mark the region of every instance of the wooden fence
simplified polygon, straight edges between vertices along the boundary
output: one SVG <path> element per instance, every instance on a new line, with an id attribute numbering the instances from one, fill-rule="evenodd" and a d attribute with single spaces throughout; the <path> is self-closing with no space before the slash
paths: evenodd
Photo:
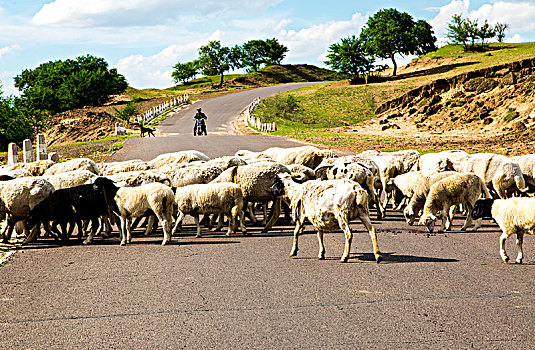
<path id="1" fill-rule="evenodd" d="M 260 98 L 258 97 L 246 108 L 245 113 L 246 124 L 250 127 L 254 128 L 262 132 L 273 132 L 277 130 L 276 122 L 270 123 L 262 123 L 260 118 L 252 116 L 254 111 L 260 102 Z"/>
<path id="2" fill-rule="evenodd" d="M 157 106 L 151 108 L 141 115 L 137 115 L 136 119 L 138 123 L 142 123 L 144 125 L 148 124 L 157 117 L 162 115 L 171 109 L 175 107 L 189 102 L 189 95 L 185 95 L 176 97 L 164 102 Z"/>

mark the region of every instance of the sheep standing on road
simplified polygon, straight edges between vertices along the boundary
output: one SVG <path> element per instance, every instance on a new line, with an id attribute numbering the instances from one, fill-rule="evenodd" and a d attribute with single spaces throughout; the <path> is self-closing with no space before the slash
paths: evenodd
<path id="1" fill-rule="evenodd" d="M 318 259 L 325 259 L 325 250 L 323 242 L 323 231 L 328 230 L 342 229 L 346 236 L 346 242 L 344 252 L 341 258 L 341 262 L 347 262 L 353 235 L 349 225 L 350 221 L 358 217 L 368 230 L 372 241 L 376 261 L 380 262 L 382 258 L 377 243 L 376 233 L 369 217 L 367 192 L 357 183 L 346 179 L 321 181 L 319 180 L 309 181 L 303 184 L 298 184 L 293 181 L 290 174 L 279 174 L 272 186 L 273 195 L 277 197 L 283 196 L 290 200 L 296 226 L 294 232 L 294 238 L 291 256 L 296 256 L 298 249 L 298 236 L 303 231 L 306 218 L 310 221 L 318 231 L 319 250 Z"/>
<path id="2" fill-rule="evenodd" d="M 460 230 L 465 230 L 472 224 L 472 210 L 477 199 L 483 194 L 486 198 L 490 198 L 490 194 L 484 182 L 479 176 L 469 173 L 459 173 L 447 177 L 433 184 L 426 199 L 422 215 L 419 224 L 426 226 L 429 232 L 433 232 L 434 225 L 439 212 L 441 213 L 442 223 L 439 232 L 443 232 L 446 229 L 450 230 L 452 223 L 452 212 L 453 206 L 462 204 L 467 211 L 467 216 L 464 224 Z M 481 225 L 481 219 L 478 219 L 473 230 L 478 229 Z"/>
<path id="3" fill-rule="evenodd" d="M 535 198 L 529 198 L 523 197 L 521 198 L 499 199 L 481 199 L 477 201 L 474 206 L 473 213 L 474 218 L 481 218 L 491 216 L 499 226 L 502 231 L 500 238 L 500 255 L 503 261 L 507 263 L 509 259 L 505 249 L 505 242 L 508 237 L 513 234 L 517 235 L 516 243 L 518 250 L 518 254 L 515 263 L 522 264 L 523 258 L 523 235 L 526 233 L 531 235 L 535 235 Z"/>
<path id="4" fill-rule="evenodd" d="M 243 234 L 246 230 L 244 223 L 243 207 L 244 203 L 242 190 L 239 185 L 232 183 L 224 183 L 196 184 L 177 188 L 175 194 L 175 202 L 178 207 L 179 214 L 172 232 L 173 235 L 180 225 L 185 214 L 193 215 L 197 229 L 197 237 L 201 237 L 201 230 L 199 222 L 199 214 L 209 214 L 226 215 L 229 219 L 229 227 L 227 232 L 227 236 L 236 232 L 236 220 L 239 215 L 240 219 L 240 224 Z M 223 218 L 220 217 L 217 229 L 221 227 Z"/>

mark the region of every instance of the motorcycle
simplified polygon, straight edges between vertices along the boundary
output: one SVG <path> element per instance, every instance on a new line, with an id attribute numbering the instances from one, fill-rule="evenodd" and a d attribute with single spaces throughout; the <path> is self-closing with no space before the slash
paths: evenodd
<path id="1" fill-rule="evenodd" d="M 200 136 L 204 133 L 206 136 L 206 132 L 204 128 L 203 129 L 203 124 L 202 120 L 199 119 L 195 121 L 194 132 L 194 136 Z"/>

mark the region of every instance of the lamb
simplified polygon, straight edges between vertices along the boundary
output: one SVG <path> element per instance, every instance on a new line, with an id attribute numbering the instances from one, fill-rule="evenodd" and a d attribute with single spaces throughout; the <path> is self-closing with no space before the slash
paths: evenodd
<path id="1" fill-rule="evenodd" d="M 349 226 L 350 221 L 358 217 L 366 227 L 372 240 L 376 262 L 380 262 L 382 258 L 378 247 L 376 233 L 369 217 L 368 208 L 368 198 L 367 193 L 361 186 L 354 182 L 346 179 L 321 181 L 319 180 L 309 181 L 303 184 L 298 184 L 293 181 L 290 174 L 283 173 L 278 175 L 273 184 L 272 189 L 274 197 L 283 196 L 290 200 L 294 218 L 296 224 L 293 245 L 290 255 L 296 257 L 298 249 L 298 235 L 303 232 L 305 220 L 308 219 L 318 231 L 319 250 L 318 259 L 325 259 L 325 249 L 323 243 L 323 231 L 328 230 L 342 229 L 346 236 L 346 242 L 344 252 L 341 258 L 341 262 L 347 262 L 349 255 L 352 238 L 352 232 Z"/>
<path id="2" fill-rule="evenodd" d="M 340 179 L 348 179 L 359 183 L 368 193 L 368 197 L 371 203 L 374 203 L 377 207 L 377 218 L 381 220 L 384 216 L 384 209 L 379 198 L 377 196 L 375 190 L 375 182 L 376 178 L 368 168 L 362 164 L 357 162 L 348 164 L 338 163 L 329 170 L 327 175 L 329 180 Z"/>
<path id="3" fill-rule="evenodd" d="M 100 175 L 100 171 L 98 167 L 93 160 L 86 158 L 78 158 L 72 159 L 67 161 L 55 164 L 48 168 L 44 173 L 44 175 L 52 175 L 71 171 L 78 170 L 87 170 L 92 172 L 97 175 Z"/>
<path id="4" fill-rule="evenodd" d="M 195 161 L 208 161 L 211 159 L 201 152 L 193 150 L 186 151 L 182 151 L 171 153 L 162 154 L 158 156 L 149 162 L 148 163 L 151 168 L 157 169 L 163 166 L 171 164 L 182 163 L 187 163 Z"/>
<path id="5" fill-rule="evenodd" d="M 44 175 L 43 178 L 50 182 L 56 190 L 66 188 L 72 187 L 80 185 L 93 183 L 93 182 L 98 176 L 92 172 L 87 170 L 76 170 L 74 171 L 66 172 L 53 175 Z"/>
<path id="6" fill-rule="evenodd" d="M 453 165 L 456 171 L 463 172 L 471 172 L 481 177 L 489 188 L 494 190 L 499 198 L 503 199 L 511 196 L 512 192 L 511 189 L 515 188 L 522 192 L 526 192 L 528 190 L 519 164 L 511 160 L 505 156 L 488 153 L 477 153 Z"/>
<path id="7" fill-rule="evenodd" d="M 442 223 L 439 232 L 443 232 L 446 229 L 451 229 L 453 213 L 450 210 L 453 206 L 462 204 L 467 211 L 467 216 L 464 224 L 461 229 L 464 231 L 472 222 L 472 210 L 476 200 L 483 194 L 489 199 L 490 194 L 483 180 L 477 175 L 470 173 L 459 173 L 447 177 L 433 184 L 426 199 L 422 215 L 420 219 L 419 224 L 426 226 L 429 232 L 433 232 L 434 224 L 437 219 L 438 212 L 441 212 Z M 481 225 L 481 221 L 479 218 L 473 230 L 477 230 Z"/>
<path id="8" fill-rule="evenodd" d="M 262 232 L 268 232 L 280 215 L 280 199 L 273 197 L 270 188 L 277 175 L 283 173 L 290 173 L 289 169 L 284 165 L 272 162 L 260 162 L 231 168 L 224 171 L 215 179 L 210 183 L 227 182 L 237 183 L 242 189 L 245 202 L 256 202 L 265 203 L 273 201 L 273 212 L 271 217 Z"/>
<path id="9" fill-rule="evenodd" d="M 169 186 L 156 182 L 142 185 L 138 187 L 125 187 L 119 188 L 115 186 L 111 180 L 102 177 L 95 180 L 96 185 L 102 184 L 106 197 L 115 199 L 114 211 L 120 216 L 121 226 L 121 245 L 123 246 L 131 242 L 131 226 L 132 218 L 143 216 L 147 210 L 151 209 L 158 219 L 163 228 L 164 236 L 162 243 L 163 246 L 171 241 L 171 229 L 170 227 L 173 216 L 173 205 L 175 198 L 173 191 Z"/>
<path id="10" fill-rule="evenodd" d="M 447 177 L 458 173 L 454 171 L 447 171 L 441 172 L 434 174 L 427 174 L 418 171 L 423 175 L 422 180 L 418 182 L 412 190 L 412 195 L 408 204 L 404 209 L 403 213 L 407 223 L 410 225 L 412 225 L 417 216 L 424 207 L 427 196 L 429 192 L 431 186 L 435 183 Z"/>
<path id="11" fill-rule="evenodd" d="M 28 212 L 55 190 L 52 184 L 43 178 L 33 177 L 27 178 L 20 178 L 12 180 L 0 182 L 0 217 L 7 215 L 6 224 L 1 234 L 2 241 L 6 243 L 10 240 L 14 226 L 19 221 L 25 220 Z M 25 231 L 26 238 L 23 244 L 26 244 L 30 239 L 32 235 Z"/>
<path id="12" fill-rule="evenodd" d="M 47 227 L 47 222 L 53 222 L 60 223 L 63 231 L 61 235 L 66 240 L 68 236 L 66 229 L 66 223 L 78 224 L 78 236 L 81 237 L 83 232 L 82 220 L 90 220 L 92 223 L 92 229 L 87 238 L 83 243 L 88 244 L 92 242 L 93 237 L 97 231 L 99 218 L 103 218 L 104 223 L 107 223 L 112 214 L 114 204 L 112 195 L 107 192 L 107 185 L 114 185 L 108 178 L 98 177 L 93 184 L 86 184 L 57 190 L 51 194 L 28 213 L 26 224 L 29 230 L 38 222 L 43 222 L 46 230 L 50 233 Z M 107 232 L 111 231 L 108 226 Z"/>
<path id="13" fill-rule="evenodd" d="M 239 214 L 240 218 L 240 224 L 243 234 L 247 231 L 244 225 L 244 216 L 242 211 L 244 203 L 242 190 L 238 184 L 221 182 L 221 183 L 199 184 L 190 185 L 183 187 L 177 188 L 175 194 L 175 202 L 178 208 L 179 214 L 172 232 L 173 235 L 182 221 L 185 214 L 193 215 L 197 228 L 197 237 L 201 237 L 201 229 L 199 223 L 199 214 L 211 214 L 226 215 L 229 219 L 229 227 L 226 236 L 236 232 L 236 219 Z M 222 223 L 222 217 L 220 217 L 218 230 Z"/>
<path id="14" fill-rule="evenodd" d="M 518 252 L 515 263 L 522 264 L 523 260 L 523 237 L 525 233 L 535 236 L 535 198 L 525 198 L 495 199 L 481 199 L 477 201 L 474 206 L 473 213 L 474 218 L 480 218 L 490 216 L 495 220 L 502 231 L 500 238 L 500 255 L 505 264 L 510 260 L 505 249 L 505 241 L 511 235 L 516 233 L 517 237 L 516 241 Z"/>

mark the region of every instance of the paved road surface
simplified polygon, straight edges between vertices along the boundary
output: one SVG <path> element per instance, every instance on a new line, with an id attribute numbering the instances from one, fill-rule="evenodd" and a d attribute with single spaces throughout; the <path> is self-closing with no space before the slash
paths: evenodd
<path id="1" fill-rule="evenodd" d="M 427 237 L 422 227 L 408 227 L 399 214 L 389 211 L 386 219 L 380 222 L 374 220 L 384 261 L 380 264 L 374 263 L 370 239 L 359 222 L 352 225 L 356 232 L 348 264 L 338 262 L 343 250 L 344 237 L 340 232 L 325 234 L 326 261 L 317 261 L 317 240 L 310 226 L 301 238 L 299 257 L 289 258 L 292 226 L 281 222 L 269 234 L 260 234 L 261 227 L 249 226 L 252 236 L 235 235 L 227 238 L 221 233 L 207 233 L 197 240 L 193 225 L 186 225 L 182 234 L 173 237 L 173 244 L 161 247 L 161 230 L 149 237 L 142 237 L 140 229 L 135 232 L 132 244 L 122 248 L 116 239 L 95 239 L 93 246 L 55 247 L 51 241 L 43 240 L 26 248 L 0 269 L 0 349 L 108 349 L 176 349 L 180 348 L 255 349 L 369 348 L 376 349 L 533 349 L 535 337 L 535 239 L 528 237 L 524 241 L 525 265 L 503 264 L 498 255 L 498 229 L 487 220 L 477 233 L 459 231 L 461 220 L 454 221 L 454 233 Z M 512 237 L 506 247 L 513 258 L 516 254 L 516 248 Z"/>

